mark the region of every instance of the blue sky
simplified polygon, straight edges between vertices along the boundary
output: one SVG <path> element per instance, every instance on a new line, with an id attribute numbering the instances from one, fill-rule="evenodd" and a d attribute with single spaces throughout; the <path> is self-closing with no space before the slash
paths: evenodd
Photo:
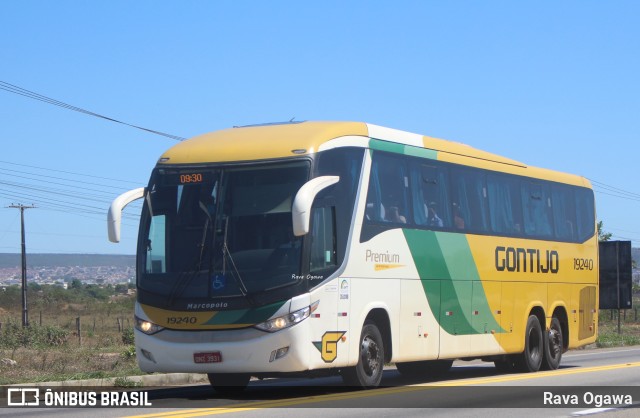
<path id="1" fill-rule="evenodd" d="M 5 1 L 0 6 L 0 80 L 52 98 L 129 123 L 184 137 L 244 124 L 289 120 L 357 120 L 457 141 L 530 164 L 578 174 L 629 193 L 623 198 L 603 186 L 596 187 L 598 216 L 618 238 L 630 238 L 640 247 L 640 184 L 637 173 L 640 130 L 640 3 L 632 1 L 537 1 L 388 1 L 271 2 L 249 1 L 124 1 L 92 2 Z M 99 253 L 135 253 L 136 219 L 126 220 L 121 245 L 110 244 L 106 236 L 106 212 L 111 198 L 146 181 L 158 157 L 176 141 L 30 99 L 0 89 L 0 252 L 20 252 L 19 211 L 3 208 L 13 203 L 36 204 L 39 208 L 26 211 L 27 245 L 28 252 Z M 40 189 L 55 189 L 63 194 L 56 197 Z"/>

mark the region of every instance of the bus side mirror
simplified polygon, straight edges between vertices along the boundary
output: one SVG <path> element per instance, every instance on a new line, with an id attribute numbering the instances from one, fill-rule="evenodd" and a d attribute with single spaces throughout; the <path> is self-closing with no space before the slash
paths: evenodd
<path id="1" fill-rule="evenodd" d="M 339 176 L 322 176 L 313 179 L 304 184 L 297 193 L 293 202 L 292 209 L 293 232 L 295 236 L 304 236 L 309 232 L 310 222 L 311 207 L 316 196 L 319 192 L 336 183 L 340 180 Z"/>
<path id="2" fill-rule="evenodd" d="M 114 243 L 118 243 L 120 240 L 121 220 L 122 210 L 130 203 L 143 197 L 145 193 L 145 188 L 138 188 L 124 193 L 115 198 L 109 209 L 107 223 L 109 240 Z"/>

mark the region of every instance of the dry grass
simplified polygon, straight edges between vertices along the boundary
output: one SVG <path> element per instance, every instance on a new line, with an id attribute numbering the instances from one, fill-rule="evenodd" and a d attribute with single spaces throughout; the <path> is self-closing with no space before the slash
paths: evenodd
<path id="1" fill-rule="evenodd" d="M 12 350 L 0 350 L 0 358 L 9 358 L 15 361 L 15 365 L 0 363 L 0 384 L 26 383 L 110 377 L 134 375 L 141 373 L 137 366 L 134 356 L 130 356 L 126 349 L 121 348 L 120 352 L 105 350 L 94 347 L 68 347 L 35 349 L 22 347 Z M 116 351 L 116 346 L 111 349 Z"/>
<path id="2" fill-rule="evenodd" d="M 65 342 L 56 346 L 49 346 L 45 344 L 9 345 L 0 343 L 0 385 L 7 384 L 128 376 L 142 373 L 137 366 L 135 358 L 135 351 L 130 343 L 132 330 L 133 298 L 114 301 L 92 301 L 84 303 L 62 303 L 49 306 L 42 306 L 29 310 L 29 322 L 32 327 L 53 327 L 67 337 Z M 1 331 L 7 331 L 12 325 L 21 324 L 20 312 L 13 309 L 9 310 L 5 307 L 0 312 Z M 77 318 L 80 318 L 80 333 L 77 332 Z M 7 359 L 14 361 L 1 361 Z"/>

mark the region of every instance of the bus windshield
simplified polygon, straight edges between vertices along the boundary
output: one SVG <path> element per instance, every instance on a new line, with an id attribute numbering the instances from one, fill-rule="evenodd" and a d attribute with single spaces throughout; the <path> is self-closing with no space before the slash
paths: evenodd
<path id="1" fill-rule="evenodd" d="M 302 238 L 293 236 L 291 206 L 296 193 L 309 178 L 310 164 L 306 160 L 297 162 L 216 168 L 197 167 L 159 168 L 154 171 L 148 188 L 143 211 L 143 227 L 140 234 L 139 289 L 167 298 L 168 305 L 178 299 L 211 299 L 244 296 L 249 299 L 253 295 L 296 284 L 292 278 L 301 273 Z"/>

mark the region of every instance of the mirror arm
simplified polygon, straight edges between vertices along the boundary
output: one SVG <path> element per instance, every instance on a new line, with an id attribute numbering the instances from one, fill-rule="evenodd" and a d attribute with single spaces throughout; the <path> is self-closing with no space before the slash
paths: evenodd
<path id="1" fill-rule="evenodd" d="M 322 176 L 313 179 L 304 184 L 300 189 L 296 195 L 292 207 L 292 211 L 293 231 L 295 236 L 301 236 L 305 235 L 309 232 L 310 224 L 311 207 L 317 194 L 326 188 L 336 183 L 340 180 L 340 176 Z"/>
<path id="2" fill-rule="evenodd" d="M 114 199 L 108 211 L 107 223 L 109 240 L 114 243 L 118 243 L 120 240 L 122 210 L 130 203 L 143 197 L 145 193 L 145 188 L 138 188 L 124 193 Z"/>

